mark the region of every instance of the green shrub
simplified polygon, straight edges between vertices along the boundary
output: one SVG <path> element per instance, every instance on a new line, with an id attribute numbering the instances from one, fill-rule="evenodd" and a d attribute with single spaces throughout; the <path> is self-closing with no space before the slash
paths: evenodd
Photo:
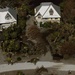
<path id="1" fill-rule="evenodd" d="M 42 27 L 46 28 L 50 27 L 51 23 L 52 22 L 45 22 L 44 25 L 41 21 L 40 23 L 40 27 Z"/>
<path id="2" fill-rule="evenodd" d="M 22 60 L 21 57 L 17 57 L 17 61 L 21 61 Z"/>
<path id="3" fill-rule="evenodd" d="M 23 72 L 19 71 L 18 70 L 17 75 L 25 75 Z"/>

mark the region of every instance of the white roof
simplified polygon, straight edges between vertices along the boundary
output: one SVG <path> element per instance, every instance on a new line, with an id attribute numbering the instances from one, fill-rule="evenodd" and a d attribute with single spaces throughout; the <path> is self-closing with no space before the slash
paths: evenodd
<path id="1" fill-rule="evenodd" d="M 60 17 L 60 7 L 56 5 L 51 2 L 44 2 L 42 3 L 38 6 L 34 9 L 36 9 L 36 13 L 35 16 L 36 16 L 40 13 L 43 18 L 56 17 Z M 50 15 L 49 13 L 50 9 L 53 9 L 54 13 L 54 15 Z"/>
<path id="2" fill-rule="evenodd" d="M 17 15 L 15 11 L 7 7 L 8 8 L 0 9 L 0 24 L 4 23 L 8 23 L 13 22 L 17 20 Z M 5 18 L 5 17 L 8 13 L 12 18 L 13 19 L 7 20 Z"/>
<path id="3" fill-rule="evenodd" d="M 7 13 L 8 12 L 0 12 L 0 23 L 5 23 L 6 19 L 5 21 L 5 17 Z"/>

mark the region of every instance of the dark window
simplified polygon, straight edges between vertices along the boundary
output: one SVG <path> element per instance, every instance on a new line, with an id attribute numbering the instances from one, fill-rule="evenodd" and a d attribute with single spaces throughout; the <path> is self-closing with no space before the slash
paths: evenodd
<path id="1" fill-rule="evenodd" d="M 7 15 L 5 17 L 6 20 L 9 20 L 13 18 L 7 13 Z"/>
<path id="2" fill-rule="evenodd" d="M 59 18 L 54 18 L 57 19 Z"/>
<path id="3" fill-rule="evenodd" d="M 50 15 L 53 15 L 54 11 L 53 13 L 53 9 L 49 9 L 51 10 L 49 11 Z"/>
<path id="4" fill-rule="evenodd" d="M 47 18 L 42 18 L 45 19 L 49 19 Z"/>

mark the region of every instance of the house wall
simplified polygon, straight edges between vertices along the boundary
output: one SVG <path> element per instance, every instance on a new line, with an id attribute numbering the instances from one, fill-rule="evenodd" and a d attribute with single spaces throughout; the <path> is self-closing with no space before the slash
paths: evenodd
<path id="1" fill-rule="evenodd" d="M 42 22 L 42 18 L 38 18 L 38 17 L 39 16 L 35 17 L 36 21 L 38 22 Z"/>
<path id="2" fill-rule="evenodd" d="M 1 24 L 0 27 L 0 31 L 2 31 L 2 28 L 7 28 L 12 25 L 15 24 L 17 24 L 17 21 L 13 21 L 15 22 L 9 23 Z"/>
<path id="3" fill-rule="evenodd" d="M 40 18 L 36 17 L 36 21 L 39 22 L 48 22 L 46 21 L 56 22 L 60 23 L 60 18 Z"/>
<path id="4" fill-rule="evenodd" d="M 7 28 L 12 24 L 8 23 L 10 24 L 2 24 L 2 28 Z"/>
<path id="5" fill-rule="evenodd" d="M 10 22 L 9 24 L 4 24 L 0 25 L 0 30 L 1 32 L 3 28 L 8 28 L 10 26 Z"/>
<path id="6" fill-rule="evenodd" d="M 49 18 L 47 19 L 41 19 L 42 22 L 50 22 L 48 21 L 52 22 L 56 22 L 60 23 L 60 18 Z"/>

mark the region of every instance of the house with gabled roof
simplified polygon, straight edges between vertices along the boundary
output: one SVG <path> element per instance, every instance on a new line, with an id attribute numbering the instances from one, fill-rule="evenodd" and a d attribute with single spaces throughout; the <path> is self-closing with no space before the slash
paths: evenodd
<path id="1" fill-rule="evenodd" d="M 42 2 L 41 4 L 34 9 L 35 14 L 35 18 L 38 23 L 42 22 L 43 23 L 49 21 L 53 22 L 57 22 L 60 23 L 61 14 L 60 13 L 60 7 L 56 5 L 51 2 Z"/>
<path id="2" fill-rule="evenodd" d="M 13 24 L 17 24 L 17 11 L 11 8 L 7 7 L 6 8 L 2 8 L 4 9 L 0 8 L 0 31 L 2 31 L 2 28 L 7 28 L 11 25 Z"/>

